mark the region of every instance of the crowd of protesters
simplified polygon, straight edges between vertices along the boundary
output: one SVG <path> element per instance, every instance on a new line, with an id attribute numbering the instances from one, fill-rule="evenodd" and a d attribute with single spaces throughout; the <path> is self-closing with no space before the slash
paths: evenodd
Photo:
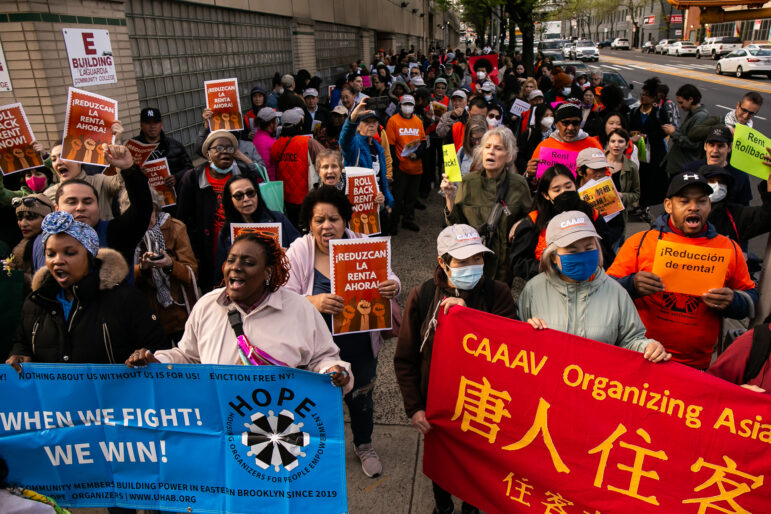
<path id="1" fill-rule="evenodd" d="M 763 301 L 771 291 L 756 287 L 747 253 L 747 240 L 771 230 L 771 187 L 763 180 L 757 191 L 761 206 L 749 206 L 754 196 L 747 174 L 730 166 L 729 154 L 736 124 L 750 125 L 764 102 L 759 93 L 747 92 L 725 118 L 712 116 L 697 87 L 686 83 L 669 99 L 669 88 L 656 77 L 644 81 L 638 102 L 631 110 L 618 86 L 604 83 L 602 72 L 580 73 L 572 66 L 561 69 L 539 54 L 531 77 L 520 53 L 497 55 L 435 48 L 376 53 L 369 64 L 358 62 L 329 89 L 305 71 L 274 76 L 272 89 L 252 88 L 242 131 L 208 130 L 212 112 L 204 109 L 194 156 L 164 132 L 163 114 L 153 105 L 141 110 L 138 141 L 159 144 L 151 159 L 167 157 L 172 172 L 165 184 L 176 189 L 177 205 L 167 209 L 125 147 L 121 123 L 112 126 L 117 143 L 105 149 L 107 169 L 63 160 L 60 146 L 34 145 L 48 164 L 0 181 L 0 206 L 14 211 L 19 231 L 7 226 L 1 232 L 6 269 L 20 273 L 22 286 L 4 299 L 15 334 L 3 350 L 9 363 L 125 363 L 133 367 L 155 362 L 238 364 L 243 362 L 228 313 L 237 312 L 244 332 L 278 363 L 329 374 L 342 391 L 350 412 L 355 452 L 367 477 L 381 475 L 383 468 L 372 439 L 376 361 L 385 331 L 332 336 L 330 316 L 343 311 L 343 299 L 331 293 L 329 240 L 367 237 L 348 228 L 353 210 L 346 193 L 346 167 L 374 169 L 384 235 L 398 236 L 399 230 L 430 230 L 415 213 L 426 208 L 429 192 L 440 192 L 446 228 L 438 234 L 434 275 L 408 292 L 396 348 L 395 369 L 408 417 L 422 434 L 432 429 L 424 415 L 436 312 L 461 305 L 630 349 L 652 362 L 671 360 L 759 389 L 771 385 L 771 379 L 743 374 L 750 346 L 746 335 L 710 369 L 710 363 L 730 340 L 723 329 L 725 319 L 767 323 Z M 653 270 L 654 250 L 659 240 L 731 251 L 725 284 L 698 297 L 669 292 Z M 622 215 L 607 219 L 581 197 L 581 187 L 610 176 L 624 206 Z M 280 222 L 282 241 L 251 234 L 230 238 L 230 223 Z M 443 148 L 453 144 L 463 180 L 453 182 L 444 170 Z M 542 150 L 567 150 L 576 161 L 542 167 Z M 399 278 L 391 270 L 378 289 L 386 300 L 403 292 Z M 436 512 L 453 512 L 450 494 L 435 485 Z M 281 180 L 284 198 L 266 197 L 261 184 Z M 631 219 L 647 222 L 651 228 L 632 235 L 626 228 Z M 516 282 L 525 287 L 517 299 L 510 292 Z M 691 317 L 676 315 L 687 304 Z"/>

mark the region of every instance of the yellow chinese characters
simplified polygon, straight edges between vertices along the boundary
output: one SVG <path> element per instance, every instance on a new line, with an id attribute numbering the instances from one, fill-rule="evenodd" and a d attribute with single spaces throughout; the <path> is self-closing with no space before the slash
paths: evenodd
<path id="1" fill-rule="evenodd" d="M 691 467 L 691 472 L 698 472 L 705 468 L 713 470 L 713 475 L 702 484 L 693 489 L 696 493 L 716 485 L 720 494 L 708 497 L 685 500 L 681 503 L 699 503 L 698 514 L 705 514 L 709 508 L 725 513 L 750 514 L 736 502 L 735 498 L 763 485 L 764 476 L 755 476 L 739 471 L 736 466 L 736 462 L 724 455 L 723 459 L 726 465 L 725 467 L 706 462 L 701 456 Z M 733 475 L 739 479 L 745 479 L 741 482 L 727 478 L 727 475 Z M 732 510 L 717 505 L 721 502 L 725 502 Z M 731 489 L 725 488 L 727 484 Z"/>
<path id="2" fill-rule="evenodd" d="M 519 441 L 506 446 L 501 449 L 506 450 L 518 450 L 527 446 L 532 443 L 540 432 L 545 444 L 550 454 L 554 467 L 558 472 L 569 473 L 569 469 L 564 463 L 558 453 L 550 434 L 548 427 L 548 411 L 550 404 L 542 398 L 540 398 L 534 422 L 530 429 L 526 433 Z"/>
<path id="3" fill-rule="evenodd" d="M 465 432 L 470 431 L 486 438 L 490 444 L 494 443 L 500 428 L 498 424 L 504 416 L 510 418 L 510 413 L 505 408 L 504 400 L 507 403 L 511 401 L 511 397 L 507 391 L 497 391 L 491 388 L 489 381 L 483 377 L 483 383 L 472 382 L 462 375 L 455 410 L 452 421 L 456 420 L 462 415 L 461 429 Z"/>

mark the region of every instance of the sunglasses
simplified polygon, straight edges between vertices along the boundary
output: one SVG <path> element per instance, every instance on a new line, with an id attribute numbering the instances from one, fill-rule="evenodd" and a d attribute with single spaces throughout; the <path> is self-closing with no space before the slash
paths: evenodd
<path id="1" fill-rule="evenodd" d="M 40 202 L 37 198 L 31 197 L 17 197 L 12 199 L 11 203 L 14 208 L 18 208 L 19 206 L 23 205 L 30 208 L 34 206 L 36 202 Z"/>
<path id="2" fill-rule="evenodd" d="M 233 146 L 229 146 L 217 145 L 218 146 L 211 147 L 209 151 L 213 150 L 217 153 L 223 153 L 234 154 L 236 150 Z"/>
<path id="3" fill-rule="evenodd" d="M 245 197 L 249 198 L 253 198 L 257 195 L 257 191 L 254 189 L 249 189 L 243 192 L 239 191 L 235 193 L 232 194 L 232 198 L 240 202 Z"/>
<path id="4" fill-rule="evenodd" d="M 501 115 L 497 115 L 497 116 L 493 114 L 490 114 L 486 117 L 489 119 L 492 119 L 499 120 L 503 117 Z"/>
<path id="5" fill-rule="evenodd" d="M 566 126 L 580 126 L 581 120 L 562 120 L 558 123 L 562 123 Z"/>
<path id="6" fill-rule="evenodd" d="M 29 212 L 22 212 L 16 214 L 17 221 L 27 220 L 28 221 L 32 221 L 37 219 L 43 216 L 41 216 L 35 213 Z"/>
<path id="7" fill-rule="evenodd" d="M 751 111 L 744 108 L 740 105 L 739 108 L 741 112 L 745 115 L 749 117 L 752 117 L 756 115 L 757 113 L 757 111 Z"/>

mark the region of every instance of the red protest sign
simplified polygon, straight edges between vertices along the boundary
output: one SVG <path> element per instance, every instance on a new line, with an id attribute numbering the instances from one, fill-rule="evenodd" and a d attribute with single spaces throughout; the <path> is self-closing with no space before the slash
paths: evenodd
<path id="1" fill-rule="evenodd" d="M 118 106 L 116 101 L 106 97 L 74 88 L 69 88 L 65 119 L 65 126 L 61 154 L 64 159 L 89 164 L 107 166 L 104 154 L 103 144 L 112 144 L 114 140 L 111 129 L 112 125 L 117 119 Z"/>
<path id="2" fill-rule="evenodd" d="M 446 316 L 440 313 L 433 348 L 426 415 L 433 428 L 425 437 L 424 472 L 442 488 L 489 513 L 530 512 L 560 512 L 675 512 L 679 513 L 730 512 L 767 512 L 771 501 L 768 463 L 771 456 L 771 399 L 678 363 L 650 364 L 639 353 L 551 330 L 535 331 L 528 324 L 456 306 Z"/>
<path id="3" fill-rule="evenodd" d="M 353 215 L 348 227 L 353 231 L 367 235 L 375 235 L 381 232 L 379 213 L 379 206 L 374 202 L 379 190 L 374 170 L 363 168 L 346 168 L 346 188 L 349 200 L 353 208 Z"/>
<path id="4" fill-rule="evenodd" d="M 206 99 L 206 107 L 214 112 L 213 116 L 209 121 L 209 127 L 211 131 L 220 130 L 227 130 L 231 131 L 240 130 L 244 127 L 241 117 L 240 99 L 238 91 L 238 86 L 236 77 L 228 79 L 205 81 L 204 83 Z"/>
<path id="5" fill-rule="evenodd" d="M 252 233 L 272 238 L 276 241 L 279 246 L 282 246 L 282 227 L 281 223 L 230 223 L 231 237 L 231 242 L 234 242 L 239 235 Z"/>
<path id="6" fill-rule="evenodd" d="M 147 160 L 159 145 L 159 143 L 143 143 L 130 138 L 125 144 L 126 147 L 129 151 L 134 159 L 135 164 L 141 168 Z"/>
<path id="7" fill-rule="evenodd" d="M 0 170 L 6 175 L 43 165 L 41 157 L 32 147 L 35 139 L 21 104 L 15 103 L 0 107 Z"/>
<path id="8" fill-rule="evenodd" d="M 167 158 L 163 158 L 146 162 L 142 168 L 143 172 L 147 175 L 150 184 L 164 199 L 164 206 L 171 206 L 176 204 L 176 195 L 174 189 L 166 186 L 165 179 L 171 174 L 168 163 Z"/>
<path id="9" fill-rule="evenodd" d="M 381 238 L 333 240 L 329 242 L 331 277 L 331 293 L 343 298 L 344 308 L 341 314 L 332 316 L 332 333 L 336 334 L 391 329 L 391 305 L 389 300 L 382 297 L 378 289 L 379 284 L 387 280 L 390 267 L 390 238 Z"/>

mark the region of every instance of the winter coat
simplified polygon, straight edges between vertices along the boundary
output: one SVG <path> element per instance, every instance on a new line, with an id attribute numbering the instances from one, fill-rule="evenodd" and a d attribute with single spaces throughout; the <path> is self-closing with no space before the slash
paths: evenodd
<path id="1" fill-rule="evenodd" d="M 638 166 L 626 156 L 623 156 L 623 161 L 621 170 L 617 172 L 619 185 L 618 191 L 621 197 L 622 202 L 625 208 L 622 213 L 625 224 L 628 219 L 628 211 L 634 207 L 639 202 L 640 196 L 640 180 Z"/>
<path id="2" fill-rule="evenodd" d="M 717 233 L 726 236 L 740 244 L 744 243 L 757 236 L 771 231 L 771 194 L 767 190 L 766 181 L 761 181 L 758 187 L 762 201 L 762 205 L 749 207 L 736 203 L 732 203 L 727 200 L 713 203 L 707 220 L 714 225 Z"/>
<path id="3" fill-rule="evenodd" d="M 545 320 L 548 328 L 640 352 L 652 341 L 645 336 L 646 330 L 629 295 L 617 282 L 608 276 L 602 268 L 598 266 L 593 277 L 584 282 L 570 283 L 562 279 L 555 273 L 542 272 L 529 281 L 525 286 L 519 298 L 519 313 L 521 321 L 526 321 L 530 318 L 539 318 Z"/>
<path id="4" fill-rule="evenodd" d="M 16 334 L 11 354 L 29 356 L 36 362 L 57 363 L 123 363 L 137 347 L 146 347 L 152 350 L 166 347 L 166 341 L 160 324 L 141 293 L 125 282 L 128 271 L 128 266 L 122 256 L 114 250 L 102 248 L 98 253 L 93 270 L 73 287 L 74 297 L 69 319 L 65 319 L 62 305 L 55 297 L 62 290 L 47 268 L 42 268 L 35 273 L 32 285 L 33 291 L 24 303 L 21 322 Z"/>
<path id="5" fill-rule="evenodd" d="M 384 149 L 374 138 L 369 138 L 359 134 L 357 130 L 358 122 L 352 122 L 349 117 L 344 123 L 340 135 L 339 140 L 340 148 L 342 152 L 345 166 L 354 166 L 372 169 L 372 165 L 371 144 L 378 153 L 378 159 L 380 166 L 378 174 L 379 187 L 385 198 L 385 204 L 393 209 L 394 201 L 392 194 L 389 189 L 386 170 L 387 162 Z"/>
<path id="6" fill-rule="evenodd" d="M 688 114 L 681 124 L 670 136 L 670 149 L 661 165 L 666 165 L 666 171 L 671 176 L 681 173 L 684 165 L 690 161 L 702 158 L 703 154 L 703 140 L 692 141 L 688 136 L 689 131 L 695 126 L 704 121 L 709 117 L 709 113 L 706 107 L 701 106 Z"/>
<path id="7" fill-rule="evenodd" d="M 147 160 L 153 160 L 162 158 L 166 158 L 168 162 L 170 171 L 174 176 L 176 180 L 177 191 L 179 191 L 179 184 L 186 172 L 193 169 L 193 164 L 185 148 L 180 141 L 166 136 L 165 132 L 161 131 L 160 140 L 158 146 Z M 147 143 L 146 137 L 141 133 L 134 139 L 143 143 Z"/>

